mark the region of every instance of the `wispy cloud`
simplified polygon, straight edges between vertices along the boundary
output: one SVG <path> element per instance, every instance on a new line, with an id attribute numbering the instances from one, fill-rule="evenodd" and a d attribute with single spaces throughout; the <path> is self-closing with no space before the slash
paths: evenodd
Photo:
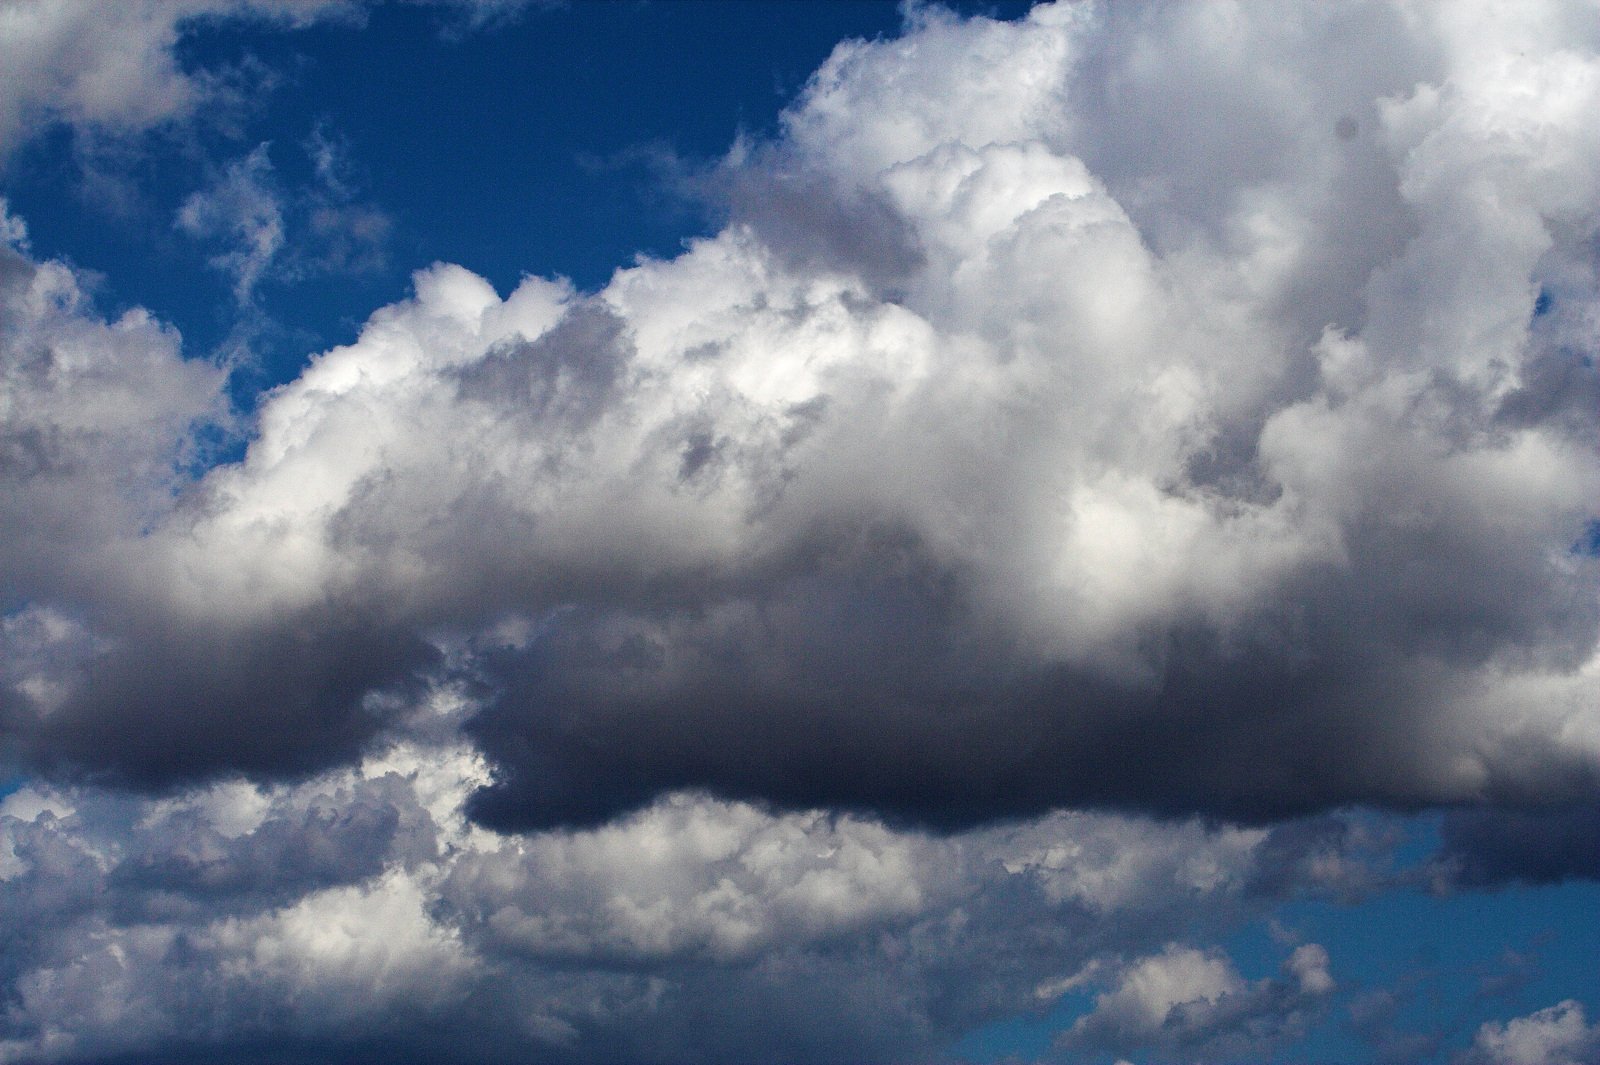
<path id="1" fill-rule="evenodd" d="M 210 259 L 212 266 L 233 276 L 235 297 L 241 305 L 251 303 L 256 286 L 285 246 L 284 208 L 271 184 L 272 165 L 264 143 L 247 156 L 229 165 L 208 187 L 191 195 L 181 206 L 175 224 L 192 237 L 223 243 L 230 248 Z"/>
<path id="2" fill-rule="evenodd" d="M 226 166 L 206 186 L 190 195 L 177 211 L 176 226 L 192 238 L 221 249 L 209 259 L 211 267 L 232 276 L 235 300 L 243 308 L 257 305 L 257 287 L 265 280 L 291 284 L 324 275 L 369 273 L 385 266 L 385 245 L 393 225 L 381 209 L 360 200 L 342 156 L 342 147 L 319 128 L 303 147 L 314 166 L 316 181 L 289 194 L 283 192 L 270 156 L 271 145 L 264 143 Z"/>

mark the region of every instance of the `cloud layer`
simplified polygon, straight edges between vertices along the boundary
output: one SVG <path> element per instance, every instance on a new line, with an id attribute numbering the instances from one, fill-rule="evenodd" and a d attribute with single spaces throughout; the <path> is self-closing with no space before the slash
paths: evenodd
<path id="1" fill-rule="evenodd" d="M 603 828 L 518 837 L 489 834 L 460 818 L 461 799 L 486 770 L 470 751 L 407 743 L 292 787 L 225 783 L 154 801 L 88 789 L 24 788 L 0 804 L 0 908 L 7 1001 L 0 1060 L 212 1060 L 260 1053 L 264 1060 L 515 1061 L 818 1061 L 934 1055 L 966 1029 L 991 1017 L 1045 1010 L 1069 988 L 1105 989 L 1093 1017 L 1070 1037 L 1110 1047 L 1222 1045 L 1267 1051 L 1334 987 L 1325 951 L 1313 944 L 1283 948 L 1283 976 L 1249 982 L 1224 955 L 1179 945 L 1176 938 L 1221 928 L 1286 896 L 1317 897 L 1344 889 L 1341 872 L 1362 864 L 1347 832 L 1306 826 L 1275 832 L 1070 813 L 950 839 L 896 831 L 869 819 L 813 813 L 784 815 L 682 792 Z"/>
<path id="2" fill-rule="evenodd" d="M 595 292 L 532 276 L 506 294 L 458 264 L 419 270 L 411 293 L 239 415 L 227 375 L 144 309 L 106 316 L 92 275 L 38 253 L 0 200 L 0 782 L 0 990 L 0 1061 L 810 1061 L 935 1059 L 989 1021 L 1045 1017 L 1079 995 L 1045 1057 L 1263 1060 L 1294 1043 L 1350 994 L 1351 1029 L 1394 1049 L 1406 1038 L 1399 993 L 1350 985 L 1337 951 L 1280 929 L 1266 962 L 1213 946 L 1286 900 L 1346 900 L 1425 880 L 1440 890 L 1594 878 L 1600 785 L 1600 257 L 1600 29 L 1583 3 L 1360 2 L 1339 5 L 1045 4 L 1012 24 L 913 6 L 901 37 L 839 44 L 765 142 L 742 141 L 692 181 L 723 219 L 674 259 L 637 261 Z M 61 122 L 99 137 L 181 124 L 228 93 L 226 73 L 183 69 L 173 48 L 199 20 L 361 18 L 361 4 L 268 0 L 92 5 L 34 0 L 1 11 L 0 153 Z M 285 189 L 266 144 L 218 164 L 177 213 L 178 229 L 211 245 L 242 309 L 265 280 L 359 267 L 381 255 L 386 218 L 342 177 L 342 147 L 319 129 L 303 147 L 316 179 Z M 1463 1062 L 1588 1061 L 1597 1032 L 1575 999 L 1480 1028 Z M 1404 875 L 1354 804 L 1404 811 L 1442 807 L 1439 853 Z M 525 3 L 460 0 L 459 26 L 490 26 Z"/>
<path id="3" fill-rule="evenodd" d="M 290 774 L 349 757 L 425 684 L 472 677 L 480 709 L 467 727 L 494 767 L 474 814 L 501 827 L 597 822 L 675 788 L 956 825 L 1085 802 L 1263 818 L 1344 803 L 1572 802 L 1595 794 L 1600 744 L 1596 723 L 1594 255 L 1600 63 L 1565 8 L 1418 10 L 1366 4 L 1282 15 L 1252 8 L 1042 6 L 1017 24 L 918 13 L 902 39 L 841 45 L 786 114 L 778 141 L 737 147 L 709 183 L 727 192 L 730 222 L 674 259 L 627 268 L 594 295 L 531 278 L 505 299 L 460 266 L 424 270 L 412 299 L 375 313 L 355 344 L 318 356 L 300 378 L 264 398 L 246 456 L 182 487 L 159 475 L 193 444 L 184 429 L 215 413 L 217 382 L 151 323 L 101 323 L 74 299 L 70 273 L 14 251 L 5 283 L 25 328 L 7 330 L 8 389 L 38 453 L 14 475 L 28 515 L 45 505 L 93 518 L 12 567 L 10 735 L 27 760 L 153 783 L 236 770 Z M 66 412 L 113 404 L 132 351 L 156 370 L 118 417 L 81 430 Z M 80 337 L 73 372 L 25 370 L 61 346 L 46 331 Z"/>

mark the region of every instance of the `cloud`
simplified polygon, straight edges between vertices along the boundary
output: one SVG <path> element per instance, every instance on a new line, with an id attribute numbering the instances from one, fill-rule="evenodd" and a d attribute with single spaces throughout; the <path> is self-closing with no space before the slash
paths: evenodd
<path id="1" fill-rule="evenodd" d="M 6 324 L 0 339 L 5 503 L 0 505 L 4 596 L 13 607 L 0 623 L 5 659 L 0 697 L 6 756 L 43 768 L 71 764 L 103 770 L 102 753 L 120 747 L 115 770 L 134 780 L 163 781 L 247 762 L 269 774 L 353 756 L 386 716 L 384 697 L 437 653 L 410 633 L 324 605 L 303 604 L 283 615 L 246 608 L 230 622 L 215 612 L 218 599 L 200 607 L 182 590 L 201 574 L 151 570 L 159 551 L 155 528 L 175 512 L 203 505 L 193 494 L 194 466 L 209 464 L 206 441 L 228 431 L 224 372 L 214 365 L 181 358 L 178 335 L 137 308 L 110 322 L 98 317 L 73 271 L 59 262 L 35 262 L 16 247 L 0 248 L 0 301 Z"/>
<path id="2" fill-rule="evenodd" d="M 531 10 L 559 8 L 564 6 L 564 0 L 403 0 L 408 3 L 439 8 L 448 20 L 444 26 L 447 38 L 466 32 L 497 28 L 521 17 Z"/>
<path id="3" fill-rule="evenodd" d="M 1442 846 L 1438 856 L 1439 870 L 1451 883 L 1473 887 L 1512 883 L 1551 883 L 1571 879 L 1600 880 L 1600 806 L 1586 802 L 1570 806 L 1538 811 L 1473 810 L 1448 812 L 1442 824 Z"/>
<path id="4" fill-rule="evenodd" d="M 1046 4 L 1012 24 L 915 7 L 900 38 L 840 44 L 764 144 L 738 144 L 703 185 L 725 201 L 725 225 L 672 259 L 639 261 L 592 294 L 534 277 L 504 295 L 464 267 L 440 263 L 236 426 L 223 374 L 146 311 L 102 314 L 85 275 L 30 251 L 21 219 L 0 214 L 0 764 L 28 781 L 0 803 L 0 1061 L 285 1058 L 308 1061 L 826 1061 L 934 1058 L 965 1032 L 1094 991 L 1090 1012 L 1061 1031 L 1056 1053 L 1259 1059 L 1306 1031 L 1344 986 L 1322 945 L 1289 942 L 1278 974 L 1251 980 L 1215 944 L 1283 899 L 1357 900 L 1393 884 L 1394 834 L 1338 807 L 1448 805 L 1436 878 L 1467 887 L 1590 875 L 1600 765 L 1595 324 L 1598 41 L 1576 5 L 1418 8 L 1373 2 L 1336 7 Z M 127 6 L 96 23 L 70 3 L 8 7 L 3 42 L 36 72 L 0 89 L 0 145 L 56 122 L 130 131 L 184 119 L 208 89 L 171 56 L 188 20 L 222 8 L 196 3 Z M 183 207 L 179 225 L 215 246 L 244 303 L 264 280 L 353 268 L 382 252 L 383 220 L 362 206 L 337 138 L 319 129 L 303 147 L 318 177 L 310 191 L 280 189 L 265 145 L 226 166 Z M 1567 1003 L 1479 1031 L 1467 1061 L 1584 1060 L 1595 1038 L 1578 1004 Z M 1399 995 L 1379 990 L 1351 1005 L 1356 1025 L 1397 1053 Z M 255 3 L 226 8 L 295 21 L 355 8 Z"/>
<path id="5" fill-rule="evenodd" d="M 470 683 L 475 710 L 466 727 L 494 768 L 473 815 L 502 829 L 600 823 L 675 789 L 951 827 L 1085 803 L 1264 820 L 1350 803 L 1575 803 L 1600 788 L 1594 554 L 1580 549 L 1600 483 L 1592 436 L 1593 202 L 1600 173 L 1590 125 L 1600 62 L 1551 5 L 1487 35 L 1469 7 L 1409 17 L 1381 5 L 1282 13 L 1174 4 L 1140 14 L 1068 4 L 1008 24 L 920 10 L 901 39 L 841 44 L 786 114 L 778 143 L 728 157 L 729 224 L 672 260 L 640 262 L 593 295 L 532 278 L 504 298 L 460 266 L 419 272 L 414 298 L 376 312 L 354 344 L 319 355 L 300 378 L 265 397 L 246 457 L 210 471 L 164 511 L 109 529 L 76 564 L 98 566 L 94 593 L 67 611 L 42 584 L 27 607 L 72 617 L 80 649 L 54 715 L 12 713 L 14 743 L 34 761 L 153 785 L 232 769 L 291 775 L 350 758 L 429 684 Z M 136 739 L 159 713 L 184 724 L 158 751 Z M 1191 134 L 1169 137 L 1168 105 L 1181 96 Z"/>
<path id="6" fill-rule="evenodd" d="M 676 793 L 606 827 L 509 836 L 488 832 L 462 817 L 463 800 L 488 769 L 471 749 L 410 739 L 291 785 L 257 786 L 236 777 L 154 799 L 90 787 L 27 786 L 0 801 L 0 980 L 10 995 L 0 1026 L 0 1061 L 161 1059 L 219 1061 L 275 1046 L 296 1060 L 495 1061 L 540 1060 L 834 1061 L 936 1055 L 967 1028 L 1046 1005 L 1074 972 L 1127 985 L 1136 971 L 1189 955 L 1163 945 L 1182 932 L 1219 935 L 1277 901 L 1251 894 L 1273 833 L 1103 814 L 1065 813 L 944 838 L 823 811 L 780 813 L 691 793 Z M 1270 1012 L 1326 994 L 1327 956 L 1303 944 L 1273 981 L 1245 982 L 1219 961 L 1230 990 L 1217 1007 L 1260 1033 Z M 423 710 L 416 733 L 465 709 L 448 695 Z M 1193 1018 L 1216 1036 L 1228 1022 L 1219 1013 Z M 1286 887 L 1291 894 L 1321 892 L 1309 881 Z"/>
<path id="7" fill-rule="evenodd" d="M 1286 1041 L 1300 1037 L 1335 985 L 1328 971 L 1328 952 L 1318 944 L 1301 944 L 1284 963 L 1281 978 L 1246 982 L 1223 953 L 1169 944 L 1160 952 L 1124 966 L 1113 989 L 1096 997 L 1094 1008 L 1057 1039 L 1058 1049 L 1118 1054 L 1142 1048 L 1198 1056 L 1198 1060 L 1259 1060 Z"/>
<path id="8" fill-rule="evenodd" d="M 212 267 L 233 275 L 235 298 L 242 304 L 250 303 L 256 286 L 285 245 L 284 209 L 270 182 L 272 166 L 265 143 L 242 159 L 233 163 L 206 188 L 190 195 L 180 207 L 176 223 L 179 229 L 196 238 L 238 246 L 209 260 Z"/>
<path id="9" fill-rule="evenodd" d="M 1583 1007 L 1573 1000 L 1566 1000 L 1556 1005 L 1502 1024 L 1490 1022 L 1480 1027 L 1470 1051 L 1462 1060 L 1477 1065 L 1575 1065 L 1591 1060 L 1600 1047 L 1600 1025 L 1586 1025 Z"/>
<path id="10" fill-rule="evenodd" d="M 88 0 L 20 0 L 8 5 L 0 30 L 0 57 L 12 75 L 0 91 L 0 157 L 10 152 L 33 134 L 55 122 L 108 133 L 136 133 L 191 116 L 219 85 L 207 73 L 184 70 L 173 50 L 188 27 L 203 19 L 246 17 L 298 26 L 328 15 L 357 9 L 347 0 L 144 0 L 107 5 Z"/>
<path id="11" fill-rule="evenodd" d="M 221 248 L 208 265 L 233 277 L 235 300 L 242 306 L 254 306 L 258 284 L 266 280 L 294 282 L 326 274 L 356 274 L 382 269 L 385 260 L 383 247 L 391 227 L 388 216 L 378 208 L 359 201 L 340 146 L 319 128 L 303 147 L 315 167 L 316 182 L 288 196 L 280 190 L 267 142 L 226 166 L 206 186 L 187 197 L 177 212 L 176 227 L 192 238 Z"/>
<path id="12" fill-rule="evenodd" d="M 0 160 L 43 129 L 58 123 L 97 135 L 126 136 L 185 121 L 230 92 L 225 73 L 189 67 L 176 55 L 179 42 L 194 26 L 239 18 L 294 29 L 327 19 L 361 20 L 374 0 L 128 0 L 109 5 L 92 0 L 11 0 L 0 22 L 0 64 L 12 74 L 0 88 Z M 481 29 L 510 21 L 528 9 L 552 6 L 550 0 L 407 0 L 415 4 L 435 6 L 465 29 Z"/>
<path id="13" fill-rule="evenodd" d="M 0 441 L 7 500 L 1 509 L 6 594 L 23 598 L 94 598 L 100 574 L 95 571 L 130 533 L 165 514 L 189 464 L 207 460 L 196 430 L 216 425 L 227 416 L 221 393 L 223 374 L 214 367 L 182 359 L 177 333 L 136 308 L 109 322 L 97 316 L 78 274 L 60 262 L 38 262 L 28 256 L 25 229 L 0 203 L 0 229 L 10 238 L 0 248 L 0 299 L 5 325 L 0 334 L 0 390 L 6 410 Z"/>
<path id="14" fill-rule="evenodd" d="M 385 244 L 393 224 L 382 210 L 359 199 L 360 179 L 349 157 L 349 147 L 343 139 L 330 135 L 325 127 L 317 126 L 302 147 L 314 165 L 317 183 L 303 195 L 307 234 L 302 239 L 301 261 L 294 273 L 300 277 L 324 273 L 343 274 L 370 273 L 381 269 L 386 265 Z"/>

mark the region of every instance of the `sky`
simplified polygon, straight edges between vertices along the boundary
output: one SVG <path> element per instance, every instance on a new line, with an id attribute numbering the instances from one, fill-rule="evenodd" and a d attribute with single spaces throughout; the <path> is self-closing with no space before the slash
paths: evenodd
<path id="1" fill-rule="evenodd" d="M 1600 16 L 1591 0 L 964 3 L 435 0 L 0 0 L 0 1065 L 15 1063 L 1231 1063 L 1596 1065 L 1600 1049 L 1600 125 Z"/>

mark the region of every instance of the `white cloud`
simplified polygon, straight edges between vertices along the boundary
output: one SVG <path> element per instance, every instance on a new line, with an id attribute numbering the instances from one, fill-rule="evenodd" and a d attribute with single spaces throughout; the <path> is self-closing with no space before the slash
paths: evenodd
<path id="1" fill-rule="evenodd" d="M 924 905 L 919 881 L 930 876 L 915 840 L 897 839 L 880 826 L 805 814 L 775 820 L 752 809 L 680 797 L 595 832 L 506 842 L 492 854 L 458 864 L 450 894 L 463 891 L 486 913 L 489 932 L 507 948 L 550 957 L 619 955 L 625 957 L 700 955 L 721 959 L 757 956 L 781 938 L 827 935 L 919 911 Z"/>
<path id="2" fill-rule="evenodd" d="M 1326 949 L 1319 944 L 1309 943 L 1298 946 L 1285 964 L 1285 970 L 1297 978 L 1301 992 L 1315 995 L 1326 994 L 1334 989 L 1335 984 L 1328 970 L 1329 959 Z"/>
<path id="3" fill-rule="evenodd" d="M 1494 1022 L 1485 1023 L 1478 1031 L 1466 1060 L 1484 1065 L 1578 1065 L 1593 1060 L 1593 1055 L 1600 1051 L 1600 1025 L 1587 1025 L 1582 1005 L 1572 999 L 1502 1024 Z"/>
<path id="4" fill-rule="evenodd" d="M 1015 24 L 921 12 L 903 39 L 842 44 L 789 111 L 777 144 L 735 152 L 723 169 L 736 206 L 728 227 L 673 258 L 623 270 L 593 298 L 533 279 L 504 299 L 460 266 L 420 272 L 415 298 L 375 313 L 355 344 L 318 356 L 302 377 L 264 398 L 250 452 L 103 554 L 111 579 L 186 626 L 250 630 L 264 674 L 295 631 L 325 630 L 326 679 L 351 660 L 365 671 L 318 688 L 344 691 L 338 756 L 288 737 L 252 747 L 248 712 L 223 729 L 226 677 L 206 687 L 207 749 L 163 754 L 176 767 L 345 758 L 377 725 L 361 701 L 410 682 L 426 647 L 522 618 L 540 638 L 474 661 L 501 696 L 472 726 L 499 775 L 476 812 L 509 825 L 603 818 L 673 787 L 965 820 L 1090 800 L 1266 814 L 1336 803 L 1575 799 L 1600 773 L 1592 711 L 1600 604 L 1584 589 L 1597 560 L 1574 550 L 1600 492 L 1581 364 L 1565 346 L 1597 304 L 1586 252 L 1597 169 L 1587 115 L 1600 61 L 1555 6 L 1522 12 L 1504 39 L 1379 5 L 1302 15 L 1172 5 L 1130 22 L 1120 9 L 1045 5 Z M 284 239 L 260 150 L 184 211 L 192 225 L 244 241 L 229 263 L 246 295 Z M 1177 91 L 1243 110 L 1201 116 L 1189 142 L 1150 139 Z M 340 652 L 380 618 L 403 653 Z M 1345 50 L 1349 36 L 1380 27 L 1393 38 L 1369 63 Z M 126 649 L 147 638 L 127 626 L 85 617 L 97 636 Z M 1547 277 L 1568 310 L 1532 314 Z M 719 737 L 701 750 L 670 739 L 684 734 Z"/>
<path id="5" fill-rule="evenodd" d="M 1261 1059 L 1279 1045 L 1304 1033 L 1309 1019 L 1336 986 L 1329 973 L 1327 951 L 1318 944 L 1303 944 L 1284 962 L 1282 978 L 1246 982 L 1223 952 L 1169 944 L 1160 952 L 1123 966 L 1113 988 L 1097 996 L 1092 1011 L 1077 1020 L 1057 1041 L 1062 1049 L 1098 1049 L 1117 1053 L 1136 1048 L 1158 1048 L 1167 1052 L 1198 1055 L 1199 1060 Z"/>
<path id="6" fill-rule="evenodd" d="M 1224 997 L 1240 994 L 1247 986 L 1226 957 L 1216 953 L 1172 946 L 1159 955 L 1142 960 L 1125 971 L 1116 989 L 1097 998 L 1093 1020 L 1087 1019 L 1079 1023 L 1083 1029 L 1096 1022 L 1113 1026 L 1136 1037 L 1146 1037 L 1159 1033 L 1176 1007 L 1195 1005 L 1211 1007 Z"/>
<path id="7" fill-rule="evenodd" d="M 1116 1002 L 1140 998 L 1147 1014 L 1202 1000 L 1217 1006 L 1205 1022 L 1216 1030 L 1246 1002 L 1260 1015 L 1271 991 L 1288 1003 L 1327 992 L 1327 955 L 1305 944 L 1285 964 L 1285 980 L 1245 983 L 1219 955 L 1161 945 L 1164 937 L 1197 921 L 1222 930 L 1271 899 L 1250 899 L 1248 886 L 1275 857 L 1266 835 L 1101 815 L 1062 815 L 944 838 L 893 829 L 869 818 L 769 811 L 681 792 L 598 829 L 502 837 L 462 821 L 460 806 L 484 770 L 470 749 L 400 743 L 353 767 L 266 789 L 230 779 L 161 799 L 36 784 L 0 804 L 0 913 L 6 917 L 3 981 L 18 997 L 0 1029 L 9 1061 L 153 1053 L 176 1037 L 213 1053 L 256 1038 L 293 1039 L 316 1061 L 377 1039 L 396 1059 L 490 1060 L 532 1037 L 556 1059 L 604 1044 L 631 1058 L 669 1057 L 678 1037 L 711 1058 L 807 1059 L 937 1048 L 967 1028 L 1111 975 Z M 1112 851 L 1153 875 L 1138 891 L 1105 895 L 1103 865 Z M 1161 872 L 1224 865 L 1236 870 L 1229 879 L 1166 879 Z M 768 1026 L 742 1037 L 738 1010 L 768 1001 Z M 1119 955 L 1158 950 L 1133 966 L 1118 966 Z M 727 1023 L 680 1028 L 709 1011 Z M 1040 871 L 1041 846 L 1059 848 Z"/>
<path id="8" fill-rule="evenodd" d="M 354 10 L 350 0 L 129 0 L 108 5 L 91 0 L 13 0 L 0 11 L 0 63 L 10 73 L 0 91 L 0 156 L 8 153 L 44 126 L 56 122 L 112 133 L 136 132 L 190 116 L 215 87 L 205 74 L 184 71 L 173 52 L 187 26 L 199 19 L 244 16 L 300 26 L 329 13 Z"/>
<path id="9" fill-rule="evenodd" d="M 242 304 L 250 303 L 256 286 L 286 244 L 284 208 L 271 184 L 272 167 L 267 144 L 260 145 L 247 156 L 233 163 L 207 188 L 189 195 L 177 215 L 177 226 L 192 237 L 236 246 L 210 260 L 213 267 L 233 275 L 235 298 Z"/>
<path id="10" fill-rule="evenodd" d="M 323 1028 L 347 1032 L 351 1025 L 364 1025 L 396 1008 L 432 1013 L 457 1002 L 476 965 L 453 931 L 434 922 L 426 911 L 428 900 L 419 882 L 396 870 L 365 884 L 332 888 L 303 897 L 287 908 L 242 921 L 226 919 L 211 928 L 223 966 L 250 980 L 276 985 L 276 998 L 302 1003 L 309 1016 L 292 1018 L 293 1028 L 311 1033 Z"/>

